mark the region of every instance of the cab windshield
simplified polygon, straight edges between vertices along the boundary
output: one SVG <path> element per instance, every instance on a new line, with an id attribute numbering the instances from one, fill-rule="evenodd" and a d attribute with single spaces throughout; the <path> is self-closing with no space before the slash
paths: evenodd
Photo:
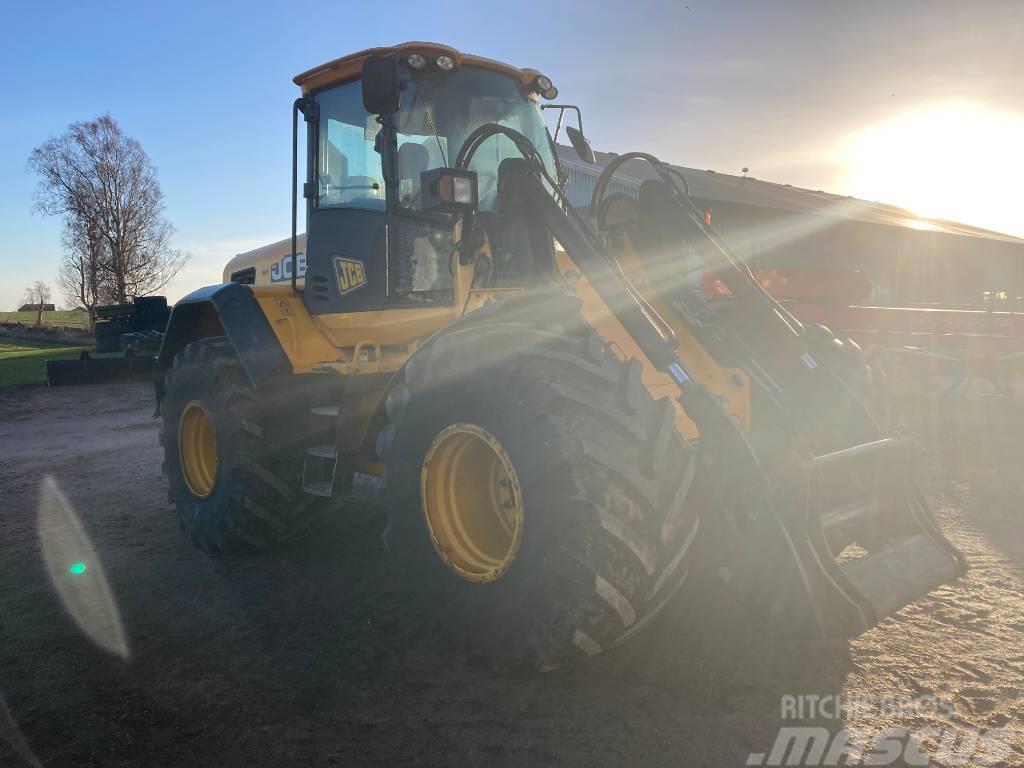
<path id="1" fill-rule="evenodd" d="M 465 139 L 479 126 L 492 122 L 518 130 L 532 141 L 553 179 L 557 175 L 550 141 L 536 97 L 526 92 L 517 80 L 507 74 L 467 65 L 452 72 L 406 72 L 400 112 L 394 117 L 397 135 L 398 204 L 405 209 L 420 210 L 420 174 L 425 170 L 453 165 Z M 318 207 L 358 207 L 384 210 L 386 197 L 378 134 L 381 128 L 376 118 L 363 110 L 359 80 L 322 93 L 318 98 L 321 111 L 318 154 Z M 506 136 L 497 135 L 482 142 L 469 166 L 477 175 L 481 210 L 492 210 L 496 204 L 497 175 L 502 160 L 522 156 Z"/>
<path id="2" fill-rule="evenodd" d="M 464 141 L 475 130 L 486 123 L 494 123 L 511 128 L 525 135 L 536 148 L 552 177 L 556 177 L 554 157 L 544 121 L 535 97 L 527 93 L 518 81 L 507 74 L 468 65 L 446 74 L 435 71 L 411 72 L 402 96 L 401 108 L 396 118 L 398 152 L 399 202 L 402 207 L 420 209 L 420 173 L 429 169 L 454 165 Z M 493 210 L 496 205 L 498 170 L 503 159 L 523 157 L 511 140 L 500 134 L 483 141 L 473 157 L 468 169 L 477 172 L 480 209 Z"/>
<path id="3" fill-rule="evenodd" d="M 453 166 L 465 139 L 483 124 L 494 123 L 519 131 L 532 142 L 552 178 L 558 178 L 552 146 L 537 100 L 511 75 L 468 65 L 449 72 L 404 70 L 400 111 L 395 115 L 397 187 L 390 198 L 398 204 L 389 248 L 390 270 L 389 285 L 392 297 L 400 301 L 450 301 L 452 282 L 452 217 L 422 211 L 421 174 L 430 169 Z M 317 157 L 317 208 L 356 208 L 387 211 L 389 197 L 382 166 L 381 124 L 362 107 L 360 81 L 354 81 L 321 93 L 317 98 L 320 109 Z M 497 206 L 497 179 L 502 160 L 523 157 L 511 140 L 498 134 L 481 142 L 468 167 L 478 175 L 479 209 L 494 210 Z"/>

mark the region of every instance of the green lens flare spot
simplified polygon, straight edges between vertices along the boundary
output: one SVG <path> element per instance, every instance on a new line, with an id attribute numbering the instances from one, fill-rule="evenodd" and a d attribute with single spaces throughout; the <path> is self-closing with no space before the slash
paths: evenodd
<path id="1" fill-rule="evenodd" d="M 86 564 L 83 562 L 76 562 L 69 566 L 69 573 L 72 575 L 80 575 L 86 572 L 87 568 Z"/>

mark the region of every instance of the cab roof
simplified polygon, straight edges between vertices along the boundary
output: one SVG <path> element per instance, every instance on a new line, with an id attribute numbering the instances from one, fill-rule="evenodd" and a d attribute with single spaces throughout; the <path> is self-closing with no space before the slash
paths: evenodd
<path id="1" fill-rule="evenodd" d="M 541 72 L 533 69 L 520 69 L 495 60 L 462 53 L 456 49 L 442 44 L 412 41 L 393 46 L 372 48 L 347 55 L 301 73 L 294 78 L 294 82 L 301 87 L 303 94 L 307 95 L 333 85 L 356 78 L 360 75 L 363 62 L 371 56 L 383 56 L 391 54 L 402 56 L 420 52 L 429 59 L 440 54 L 450 55 L 455 61 L 457 66 L 473 65 L 509 74 L 518 79 L 525 86 L 529 86 Z"/>

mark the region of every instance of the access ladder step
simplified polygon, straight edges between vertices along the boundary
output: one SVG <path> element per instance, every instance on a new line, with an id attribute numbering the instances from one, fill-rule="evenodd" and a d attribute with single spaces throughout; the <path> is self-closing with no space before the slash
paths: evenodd
<path id="1" fill-rule="evenodd" d="M 339 407 L 335 405 L 310 406 L 309 415 L 317 422 L 309 424 L 308 440 L 317 444 L 307 445 L 303 463 L 302 484 L 303 492 L 316 496 L 329 498 L 333 496 L 338 462 L 338 453 L 336 447 L 337 421 L 339 414 Z"/>
<path id="2" fill-rule="evenodd" d="M 332 445 L 326 445 L 322 446 L 315 446 L 307 448 L 307 456 L 318 458 L 334 461 L 337 457 L 337 449 Z"/>
<path id="3" fill-rule="evenodd" d="M 337 464 L 336 452 L 333 446 L 316 446 L 308 448 L 303 464 L 302 487 L 304 492 L 312 495 L 329 497 L 333 495 L 333 488 Z"/>
<path id="4" fill-rule="evenodd" d="M 320 481 L 322 482 L 311 483 L 303 485 L 303 492 L 310 495 L 328 498 L 332 497 L 332 483 L 329 481 Z"/>

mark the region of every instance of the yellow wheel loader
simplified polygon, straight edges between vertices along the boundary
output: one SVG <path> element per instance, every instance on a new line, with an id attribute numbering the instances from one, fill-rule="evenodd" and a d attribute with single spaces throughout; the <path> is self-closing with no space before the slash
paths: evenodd
<path id="1" fill-rule="evenodd" d="M 617 163 L 602 175 L 587 220 L 569 205 L 541 108 L 558 95 L 549 77 L 435 44 L 411 43 L 352 54 L 297 76 L 302 95 L 293 106 L 293 195 L 291 248 L 266 250 L 260 263 L 231 263 L 232 282 L 194 292 L 176 304 L 158 360 L 157 394 L 170 499 L 189 538 L 208 551 L 278 545 L 311 532 L 325 513 L 340 514 L 356 473 L 382 477 L 388 504 L 387 548 L 436 593 L 442 621 L 461 652 L 503 667 L 524 665 L 544 670 L 615 646 L 648 624 L 698 566 L 729 586 L 760 617 L 805 633 L 851 636 L 965 570 L 964 559 L 939 531 L 913 478 L 911 446 L 886 434 L 873 404 L 878 382 L 855 348 L 820 328 L 805 328 L 768 295 L 689 201 L 684 179 L 647 154 L 623 157 L 650 163 L 656 178 L 632 197 L 604 194 Z M 693 291 L 697 262 L 725 282 L 734 299 L 711 308 Z M 306 128 L 306 175 L 298 187 L 299 117 Z M 580 125 L 566 132 L 582 158 L 594 162 Z M 296 224 L 300 188 L 307 222 L 301 254 Z"/>

